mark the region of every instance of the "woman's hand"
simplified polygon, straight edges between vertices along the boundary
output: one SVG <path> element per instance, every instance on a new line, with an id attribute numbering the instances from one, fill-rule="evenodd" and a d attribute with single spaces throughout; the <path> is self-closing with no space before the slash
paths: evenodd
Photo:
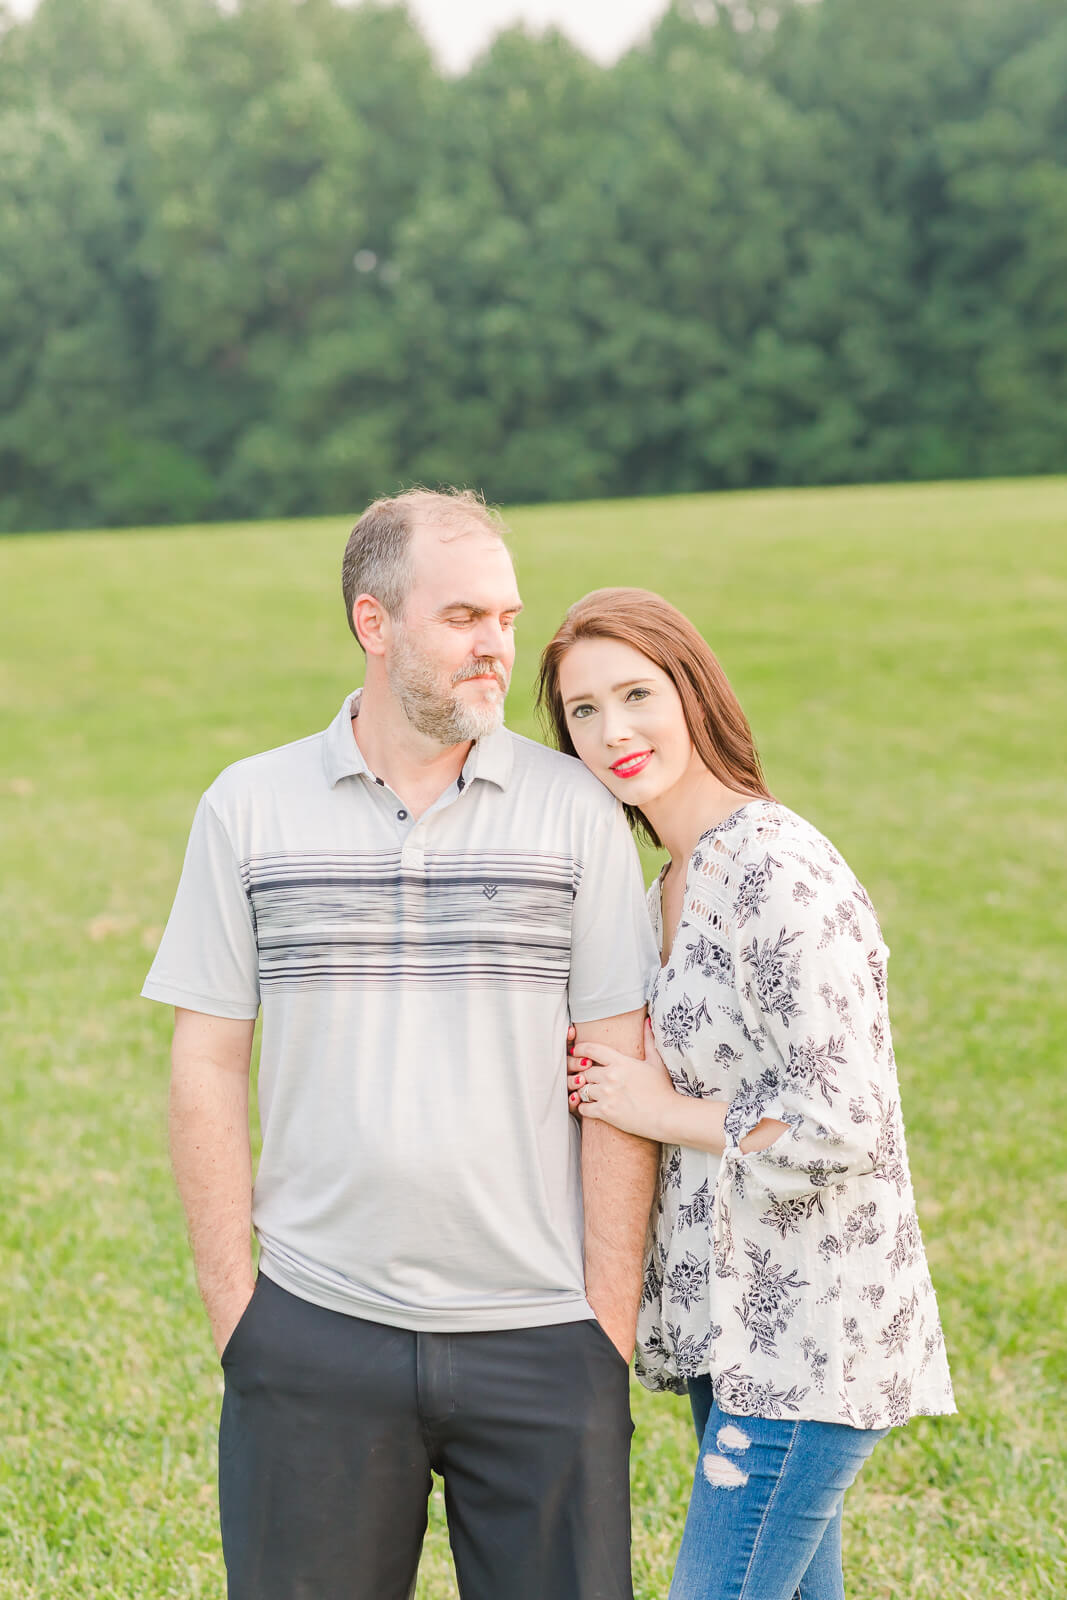
<path id="1" fill-rule="evenodd" d="M 727 1141 L 724 1130 L 727 1101 L 682 1095 L 676 1090 L 655 1045 L 650 1022 L 645 1021 L 645 1060 L 628 1057 L 603 1045 L 575 1043 L 571 1055 L 574 1027 L 568 1033 L 569 1070 L 567 1095 L 572 1114 L 603 1121 L 621 1130 L 665 1144 L 683 1145 L 721 1156 Z M 738 1142 L 742 1154 L 766 1150 L 789 1130 L 786 1124 L 771 1118 L 763 1118 Z"/>
<path id="2" fill-rule="evenodd" d="M 679 1097 L 654 1043 L 650 1023 L 646 1021 L 644 1040 L 645 1056 L 643 1060 L 626 1056 L 606 1045 L 575 1043 L 568 1078 L 569 1104 L 583 1118 L 604 1121 L 624 1132 L 659 1141 L 666 1139 L 672 1111 Z"/>

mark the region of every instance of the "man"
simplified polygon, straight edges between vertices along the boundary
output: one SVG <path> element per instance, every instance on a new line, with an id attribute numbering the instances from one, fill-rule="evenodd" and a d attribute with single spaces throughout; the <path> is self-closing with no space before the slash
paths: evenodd
<path id="1" fill-rule="evenodd" d="M 219 1450 L 222 1535 L 231 1600 L 401 1600 L 414 1588 L 432 1470 L 443 1474 L 453 1554 L 463 1600 L 629 1600 L 628 1371 L 657 1149 L 597 1124 L 576 1129 L 567 1114 L 564 1072 L 568 1013 L 593 1038 L 639 1054 L 646 982 L 656 962 L 634 851 L 619 807 L 579 764 L 502 728 L 520 602 L 510 555 L 477 496 L 415 491 L 371 505 L 352 531 L 342 569 L 348 621 L 366 656 L 366 679 L 325 732 L 234 765 L 210 787 L 197 812 L 175 905 L 143 994 L 175 1006 L 170 1142 L 200 1286 L 226 1377 Z M 252 1028 L 263 1007 L 259 1096 L 263 1143 L 253 1197 L 247 1111 Z M 257 1279 L 249 1245 L 253 1226 L 261 1249 Z"/>

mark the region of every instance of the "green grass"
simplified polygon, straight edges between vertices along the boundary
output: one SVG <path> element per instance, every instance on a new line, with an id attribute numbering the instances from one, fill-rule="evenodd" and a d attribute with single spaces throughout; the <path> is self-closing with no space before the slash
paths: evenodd
<path id="1" fill-rule="evenodd" d="M 572 598 L 604 582 L 645 583 L 681 603 L 717 647 L 754 723 L 774 792 L 829 833 L 871 889 L 890 942 L 896 1040 L 920 1211 L 941 1302 L 961 1416 L 911 1425 L 880 1448 L 850 1498 L 845 1536 L 852 1599 L 1029 1600 L 1066 1594 L 1063 1406 L 1067 1307 L 1063 1281 L 1065 836 L 1061 713 L 1067 600 L 1067 483 L 1041 482 L 757 494 L 528 510 L 512 518 L 526 609 L 510 721 L 532 733 L 529 690 L 538 649 Z M 224 1588 L 214 1508 L 214 1425 L 221 1384 L 195 1290 L 164 1148 L 168 1014 L 135 998 L 169 904 L 195 799 L 223 764 L 326 725 L 359 672 L 337 591 L 345 522 L 338 521 L 29 538 L 0 542 L 0 970 L 0 1196 L 0 1596 L 4 1600 L 219 1596 Z M 635 1391 L 635 1571 L 642 1600 L 665 1595 L 694 1453 L 683 1404 Z M 439 1496 L 435 1496 L 418 1600 L 454 1595 Z"/>

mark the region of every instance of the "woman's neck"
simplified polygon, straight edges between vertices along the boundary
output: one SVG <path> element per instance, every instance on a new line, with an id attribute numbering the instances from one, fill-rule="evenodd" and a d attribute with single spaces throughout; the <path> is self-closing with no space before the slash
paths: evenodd
<path id="1" fill-rule="evenodd" d="M 713 775 L 700 761 L 694 752 L 693 761 L 679 782 L 654 801 L 642 807 L 642 811 L 671 857 L 672 865 L 680 866 L 687 861 L 701 836 L 755 796 L 729 787 Z"/>

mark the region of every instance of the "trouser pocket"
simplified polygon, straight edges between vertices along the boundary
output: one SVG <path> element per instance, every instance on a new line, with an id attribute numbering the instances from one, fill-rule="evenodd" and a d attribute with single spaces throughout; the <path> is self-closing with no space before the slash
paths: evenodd
<path id="1" fill-rule="evenodd" d="M 258 1276 L 251 1296 L 229 1337 L 219 1359 L 223 1368 L 231 1365 L 235 1354 L 245 1334 L 263 1280 Z"/>

